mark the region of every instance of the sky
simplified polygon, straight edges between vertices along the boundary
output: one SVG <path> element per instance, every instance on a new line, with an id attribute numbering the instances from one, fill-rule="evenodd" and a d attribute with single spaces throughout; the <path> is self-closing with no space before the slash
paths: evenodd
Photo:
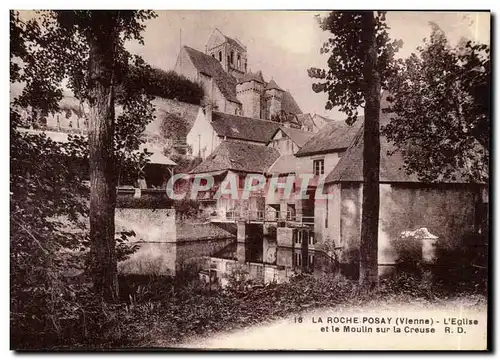
<path id="1" fill-rule="evenodd" d="M 167 70 L 173 69 L 180 46 L 185 45 L 204 51 L 206 42 L 216 27 L 226 35 L 240 40 L 247 48 L 248 66 L 251 71 L 262 70 L 265 80 L 274 79 L 282 89 L 290 90 L 303 112 L 315 113 L 332 118 L 342 118 L 342 114 L 335 110 L 329 111 L 324 109 L 328 95 L 314 93 L 311 88 L 314 79 L 310 79 L 307 74 L 307 69 L 311 67 L 326 67 L 328 55 L 321 55 L 319 50 L 322 44 L 328 37 L 328 33 L 321 30 L 315 18 L 316 14 L 324 15 L 328 13 L 315 11 L 157 11 L 158 17 L 148 22 L 144 34 L 145 46 L 135 43 L 129 44 L 129 50 L 142 56 L 150 65 Z M 430 35 L 429 21 L 437 23 L 445 32 L 451 43 L 456 43 L 462 36 L 489 44 L 490 28 L 489 13 L 441 12 L 423 12 L 395 11 L 387 13 L 387 21 L 391 37 L 403 40 L 403 47 L 397 56 L 404 57 L 416 51 L 417 46 L 421 45 L 424 38 Z"/>
<path id="2" fill-rule="evenodd" d="M 308 77 L 307 69 L 311 67 L 326 68 L 328 55 L 322 55 L 319 51 L 323 42 L 327 40 L 329 34 L 321 30 L 316 19 L 316 15 L 326 16 L 328 12 L 308 11 L 249 11 L 235 10 L 231 11 L 209 10 L 204 11 L 180 10 L 171 11 L 157 10 L 158 17 L 147 22 L 144 34 L 144 45 L 131 41 L 127 46 L 131 52 L 141 55 L 150 65 L 166 70 L 173 70 L 181 44 L 204 51 L 206 42 L 216 27 L 229 37 L 237 38 L 247 47 L 248 67 L 253 72 L 261 70 L 266 80 L 274 79 L 280 87 L 290 91 L 304 113 L 315 113 L 335 119 L 343 119 L 344 115 L 335 110 L 324 110 L 328 94 L 312 92 L 312 85 L 315 80 Z M 422 44 L 424 38 L 429 36 L 431 29 L 429 22 L 436 22 L 446 34 L 451 43 L 456 43 L 460 38 L 464 37 L 490 44 L 490 13 L 402 11 L 388 11 L 386 19 L 392 39 L 402 39 L 404 44 L 397 56 L 406 57 Z M 31 11 L 21 12 L 26 18 L 34 15 Z"/>

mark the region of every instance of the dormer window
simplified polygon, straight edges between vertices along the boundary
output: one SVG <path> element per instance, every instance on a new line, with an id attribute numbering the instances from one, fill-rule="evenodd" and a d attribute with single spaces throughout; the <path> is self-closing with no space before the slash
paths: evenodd
<path id="1" fill-rule="evenodd" d="M 219 54 L 219 61 L 222 62 L 222 51 L 219 51 L 218 56 Z"/>

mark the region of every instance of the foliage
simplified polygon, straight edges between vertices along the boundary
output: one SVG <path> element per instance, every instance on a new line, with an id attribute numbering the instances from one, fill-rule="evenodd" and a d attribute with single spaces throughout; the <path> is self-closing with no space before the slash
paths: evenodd
<path id="1" fill-rule="evenodd" d="M 177 164 L 174 170 L 175 173 L 178 174 L 184 173 L 188 173 L 192 170 L 202 162 L 202 159 L 199 157 L 194 157 L 183 155 L 177 154 L 173 153 L 175 154 L 169 154 L 169 157 Z"/>
<path id="2" fill-rule="evenodd" d="M 71 134 L 67 143 L 55 143 L 43 134 L 35 135 L 20 131 L 21 123 L 19 108 L 30 109 L 29 121 L 36 124 L 40 117 L 57 111 L 65 83 L 82 103 L 90 104 L 93 100 L 89 92 L 88 73 L 89 49 L 87 41 L 90 11 L 44 11 L 29 20 L 22 19 L 17 12 L 10 11 L 11 47 L 10 60 L 11 82 L 22 82 L 24 86 L 21 95 L 14 100 L 10 115 L 10 155 L 11 163 L 10 186 L 11 226 L 11 317 L 13 337 L 31 333 L 33 338 L 47 336 L 42 342 L 55 337 L 64 338 L 67 327 L 80 309 L 98 306 L 89 291 L 91 284 L 86 275 L 89 242 L 87 217 L 89 208 L 88 167 L 89 152 L 87 139 Z M 132 67 L 145 66 L 140 58 L 131 56 L 123 48 L 124 41 L 135 38 L 140 40 L 140 33 L 144 28 L 140 22 L 152 16 L 151 12 L 138 12 L 122 11 L 118 16 L 120 31 L 119 47 L 117 51 L 114 77 L 120 85 L 117 101 L 123 110 L 118 116 L 114 146 L 115 156 L 123 164 L 140 167 L 147 159 L 147 153 L 137 151 L 140 144 L 139 135 L 152 117 L 150 98 L 131 76 L 123 77 Z M 133 250 L 127 247 L 124 240 L 129 234 L 121 233 L 117 250 L 118 259 L 126 256 Z"/>
<path id="3" fill-rule="evenodd" d="M 233 291 L 229 288 L 223 291 L 214 291 L 190 275 L 181 279 L 158 276 L 120 276 L 121 302 L 115 305 L 99 304 L 89 301 L 86 307 L 75 306 L 71 316 L 61 329 L 59 338 L 41 331 L 37 333 L 28 328 L 15 339 L 23 348 L 35 348 L 83 350 L 133 347 L 138 348 L 170 347 L 196 336 L 206 337 L 219 332 L 225 332 L 301 314 L 316 309 L 332 308 L 339 312 L 361 307 L 374 308 L 383 304 L 417 303 L 422 306 L 439 303 L 446 303 L 458 296 L 484 304 L 486 299 L 481 292 L 464 290 L 458 287 L 453 288 L 451 292 L 442 290 L 435 284 L 431 285 L 417 277 L 406 274 L 400 274 L 381 280 L 379 288 L 372 292 L 367 292 L 354 281 L 347 281 L 328 276 L 318 278 L 307 275 L 298 276 L 283 284 L 273 284 L 248 287 L 244 290 Z"/>
<path id="4" fill-rule="evenodd" d="M 420 272 L 422 265 L 421 261 L 422 259 L 422 244 L 421 239 L 413 236 L 404 236 L 401 234 L 395 238 L 391 238 L 391 246 L 393 250 L 397 257 L 396 262 L 396 267 L 397 271 L 402 271 L 414 274 Z"/>
<path id="5" fill-rule="evenodd" d="M 170 138 L 178 140 L 186 137 L 189 130 L 188 125 L 185 119 L 175 114 L 169 113 L 165 113 L 161 118 L 160 130 L 160 134 L 166 138 Z"/>
<path id="6" fill-rule="evenodd" d="M 11 233 L 10 241 L 11 319 L 14 333 L 22 333 L 28 328 L 32 331 L 42 331 L 48 328 L 57 333 L 62 325 L 63 318 L 73 310 L 67 299 L 73 297 L 81 286 L 75 286 L 68 281 L 73 275 L 81 273 L 85 268 L 85 259 L 80 254 L 80 248 L 86 248 L 88 240 L 84 218 L 88 212 L 88 206 L 83 199 L 88 198 L 88 187 L 81 182 L 80 168 L 72 165 L 85 157 L 85 142 L 78 135 L 71 142 L 62 145 L 55 143 L 43 135 L 29 135 L 11 130 L 10 144 L 11 167 L 10 184 L 10 205 L 11 209 L 10 224 Z M 16 123 L 19 117 L 16 112 L 11 112 L 11 123 Z"/>
<path id="7" fill-rule="evenodd" d="M 328 93 L 328 99 L 325 108 L 329 110 L 336 106 L 347 115 L 346 123 L 350 125 L 357 121 L 359 107 L 364 108 L 363 132 L 363 191 L 360 245 L 359 280 L 370 287 L 376 284 L 377 278 L 378 217 L 379 209 L 380 135 L 379 137 L 380 99 L 381 88 L 387 87 L 387 80 L 394 72 L 396 62 L 394 55 L 402 45 L 401 40 L 390 40 L 388 33 L 388 27 L 385 21 L 385 11 L 331 11 L 327 17 L 319 18 L 320 28 L 331 33 L 330 38 L 323 45 L 320 51 L 323 54 L 330 54 L 328 61 L 328 69 L 309 68 L 308 73 L 310 77 L 321 80 L 312 86 L 313 91 Z"/>
<path id="8" fill-rule="evenodd" d="M 165 71 L 157 68 L 153 68 L 152 71 L 148 72 L 145 80 L 147 93 L 151 95 L 180 101 L 197 105 L 201 105 L 202 100 L 204 96 L 204 90 L 201 84 L 194 82 L 179 74 L 171 70 L 169 71 Z"/>
<path id="9" fill-rule="evenodd" d="M 199 204 L 197 201 L 185 198 L 187 199 L 175 200 L 174 203 L 174 208 L 176 212 L 176 215 L 179 220 L 197 218 L 199 214 Z"/>
<path id="10" fill-rule="evenodd" d="M 491 76 L 489 52 L 489 46 L 464 40 L 455 48 L 449 44 L 443 31 L 436 24 L 432 24 L 432 33 L 429 40 L 407 59 L 400 63 L 396 73 L 392 74 L 388 82 L 390 92 L 388 112 L 392 115 L 391 121 L 383 130 L 402 152 L 405 160 L 405 170 L 411 173 L 415 173 L 424 181 L 435 181 L 441 179 L 457 180 L 461 177 L 475 181 L 485 181 L 488 177 L 490 122 L 490 81 Z"/>
<path id="11" fill-rule="evenodd" d="M 246 293 L 255 283 L 251 278 L 247 270 L 246 269 L 245 265 L 241 264 L 236 264 L 228 274 L 224 274 L 225 279 L 227 280 L 227 284 L 225 290 L 237 294 Z"/>
<path id="12" fill-rule="evenodd" d="M 185 155 L 191 151 L 191 147 L 186 142 L 186 137 L 189 131 L 189 125 L 186 119 L 178 115 L 171 113 L 164 113 L 160 115 L 160 134 L 166 141 L 164 154 L 172 159 L 172 156 L 178 154 Z"/>
<path id="13" fill-rule="evenodd" d="M 323 92 L 328 93 L 328 100 L 325 107 L 328 111 L 336 107 L 347 115 L 347 123 L 351 124 L 356 121 L 358 114 L 358 108 L 363 107 L 365 100 L 366 81 L 363 68 L 367 50 L 363 44 L 363 35 L 362 12 L 346 11 L 333 11 L 327 17 L 318 19 L 321 29 L 331 33 L 331 37 L 322 46 L 320 50 L 321 54 L 330 54 L 328 61 L 328 69 L 311 68 L 307 71 L 310 77 L 321 81 L 313 84 L 313 89 L 316 93 Z M 387 79 L 393 75 L 395 62 L 394 55 L 402 45 L 402 40 L 390 40 L 387 30 L 389 29 L 385 21 L 385 12 L 378 11 L 376 19 L 377 70 L 380 75 L 382 88 L 387 88 Z"/>

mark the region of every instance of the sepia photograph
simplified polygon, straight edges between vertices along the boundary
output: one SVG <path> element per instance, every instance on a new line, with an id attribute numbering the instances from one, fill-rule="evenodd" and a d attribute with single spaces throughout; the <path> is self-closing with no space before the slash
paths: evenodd
<path id="1" fill-rule="evenodd" d="M 426 11 L 332 10 L 10 10 L 9 172 L 10 252 L 10 350 L 18 352 L 32 351 L 307 350 L 491 351 L 490 147 L 491 143 L 491 11 Z"/>

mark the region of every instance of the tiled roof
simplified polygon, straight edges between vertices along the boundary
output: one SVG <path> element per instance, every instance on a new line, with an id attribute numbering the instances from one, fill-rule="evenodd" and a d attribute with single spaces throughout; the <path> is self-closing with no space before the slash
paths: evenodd
<path id="1" fill-rule="evenodd" d="M 266 146 L 234 141 L 223 141 L 214 151 L 214 152 L 195 168 L 191 172 L 192 174 L 213 172 L 225 170 L 229 170 L 253 173 L 265 173 L 271 164 L 280 156 L 276 149 Z"/>
<path id="2" fill-rule="evenodd" d="M 363 120 L 363 117 L 359 117 L 355 124 L 351 125 L 347 125 L 344 121 L 333 121 L 329 123 L 314 136 L 297 152 L 296 156 L 304 156 L 322 153 L 332 152 L 345 149 L 349 146 L 360 127 Z"/>
<path id="3" fill-rule="evenodd" d="M 151 164 L 158 164 L 174 166 L 177 164 L 169 158 L 164 155 L 162 147 L 158 146 L 155 144 L 148 143 L 144 143 L 140 145 L 139 150 L 142 151 L 146 150 L 151 153 L 152 153 L 149 158 Z"/>
<path id="4" fill-rule="evenodd" d="M 260 83 L 264 84 L 265 82 L 261 71 L 259 71 L 256 73 L 248 72 L 243 75 L 238 82 L 238 83 L 242 83 L 252 81 L 260 82 Z"/>
<path id="5" fill-rule="evenodd" d="M 312 122 L 316 128 L 321 129 L 325 127 L 325 125 L 331 122 L 339 121 L 340 120 L 335 120 L 322 116 L 318 114 L 315 114 L 315 115 L 310 118 L 312 118 Z"/>
<path id="6" fill-rule="evenodd" d="M 307 113 L 305 114 L 297 114 L 297 119 L 299 122 L 301 126 L 305 126 L 310 128 L 313 129 L 315 124 L 314 123 L 311 114 Z"/>
<path id="7" fill-rule="evenodd" d="M 225 35 L 224 36 L 228 43 L 239 48 L 243 50 L 246 50 L 242 44 L 237 40 L 229 37 Z"/>
<path id="8" fill-rule="evenodd" d="M 297 171 L 297 164 L 296 166 L 297 158 L 293 155 L 283 155 L 278 158 L 269 168 L 266 173 L 273 175 L 282 174 L 288 174 L 293 173 Z"/>
<path id="9" fill-rule="evenodd" d="M 276 89 L 282 91 L 283 91 L 277 84 L 273 79 L 269 82 L 268 82 L 265 88 L 265 90 L 269 90 Z"/>
<path id="10" fill-rule="evenodd" d="M 302 114 L 302 111 L 289 91 L 285 91 L 283 94 L 281 109 L 287 113 L 298 114 Z"/>
<path id="11" fill-rule="evenodd" d="M 297 129 L 281 126 L 280 129 L 296 144 L 300 147 L 301 147 L 310 139 L 315 135 L 315 133 L 304 131 Z"/>
<path id="12" fill-rule="evenodd" d="M 338 182 L 363 182 L 363 126 L 361 125 L 354 137 L 352 142 L 335 167 L 326 178 L 325 183 Z M 382 135 L 380 137 L 380 165 L 379 182 L 394 183 L 400 182 L 421 183 L 416 174 L 408 174 L 404 169 L 404 161 L 403 154 L 395 148 L 394 144 L 388 141 L 386 137 Z M 435 183 L 468 183 L 465 175 L 465 171 L 459 170 L 454 174 L 457 180 L 441 179 Z M 386 125 L 390 121 L 389 114 L 381 113 L 380 120 L 380 126 Z"/>
<path id="13" fill-rule="evenodd" d="M 231 138 L 265 143 L 269 142 L 279 127 L 278 123 L 270 121 L 244 117 L 218 112 L 212 112 L 212 125 L 215 131 L 219 136 Z"/>
<path id="14" fill-rule="evenodd" d="M 240 103 L 236 96 L 236 79 L 231 75 L 224 71 L 219 61 L 211 56 L 185 45 L 184 48 L 189 56 L 193 64 L 199 72 L 203 73 L 212 77 L 215 81 L 218 87 L 226 99 L 233 102 Z"/>

